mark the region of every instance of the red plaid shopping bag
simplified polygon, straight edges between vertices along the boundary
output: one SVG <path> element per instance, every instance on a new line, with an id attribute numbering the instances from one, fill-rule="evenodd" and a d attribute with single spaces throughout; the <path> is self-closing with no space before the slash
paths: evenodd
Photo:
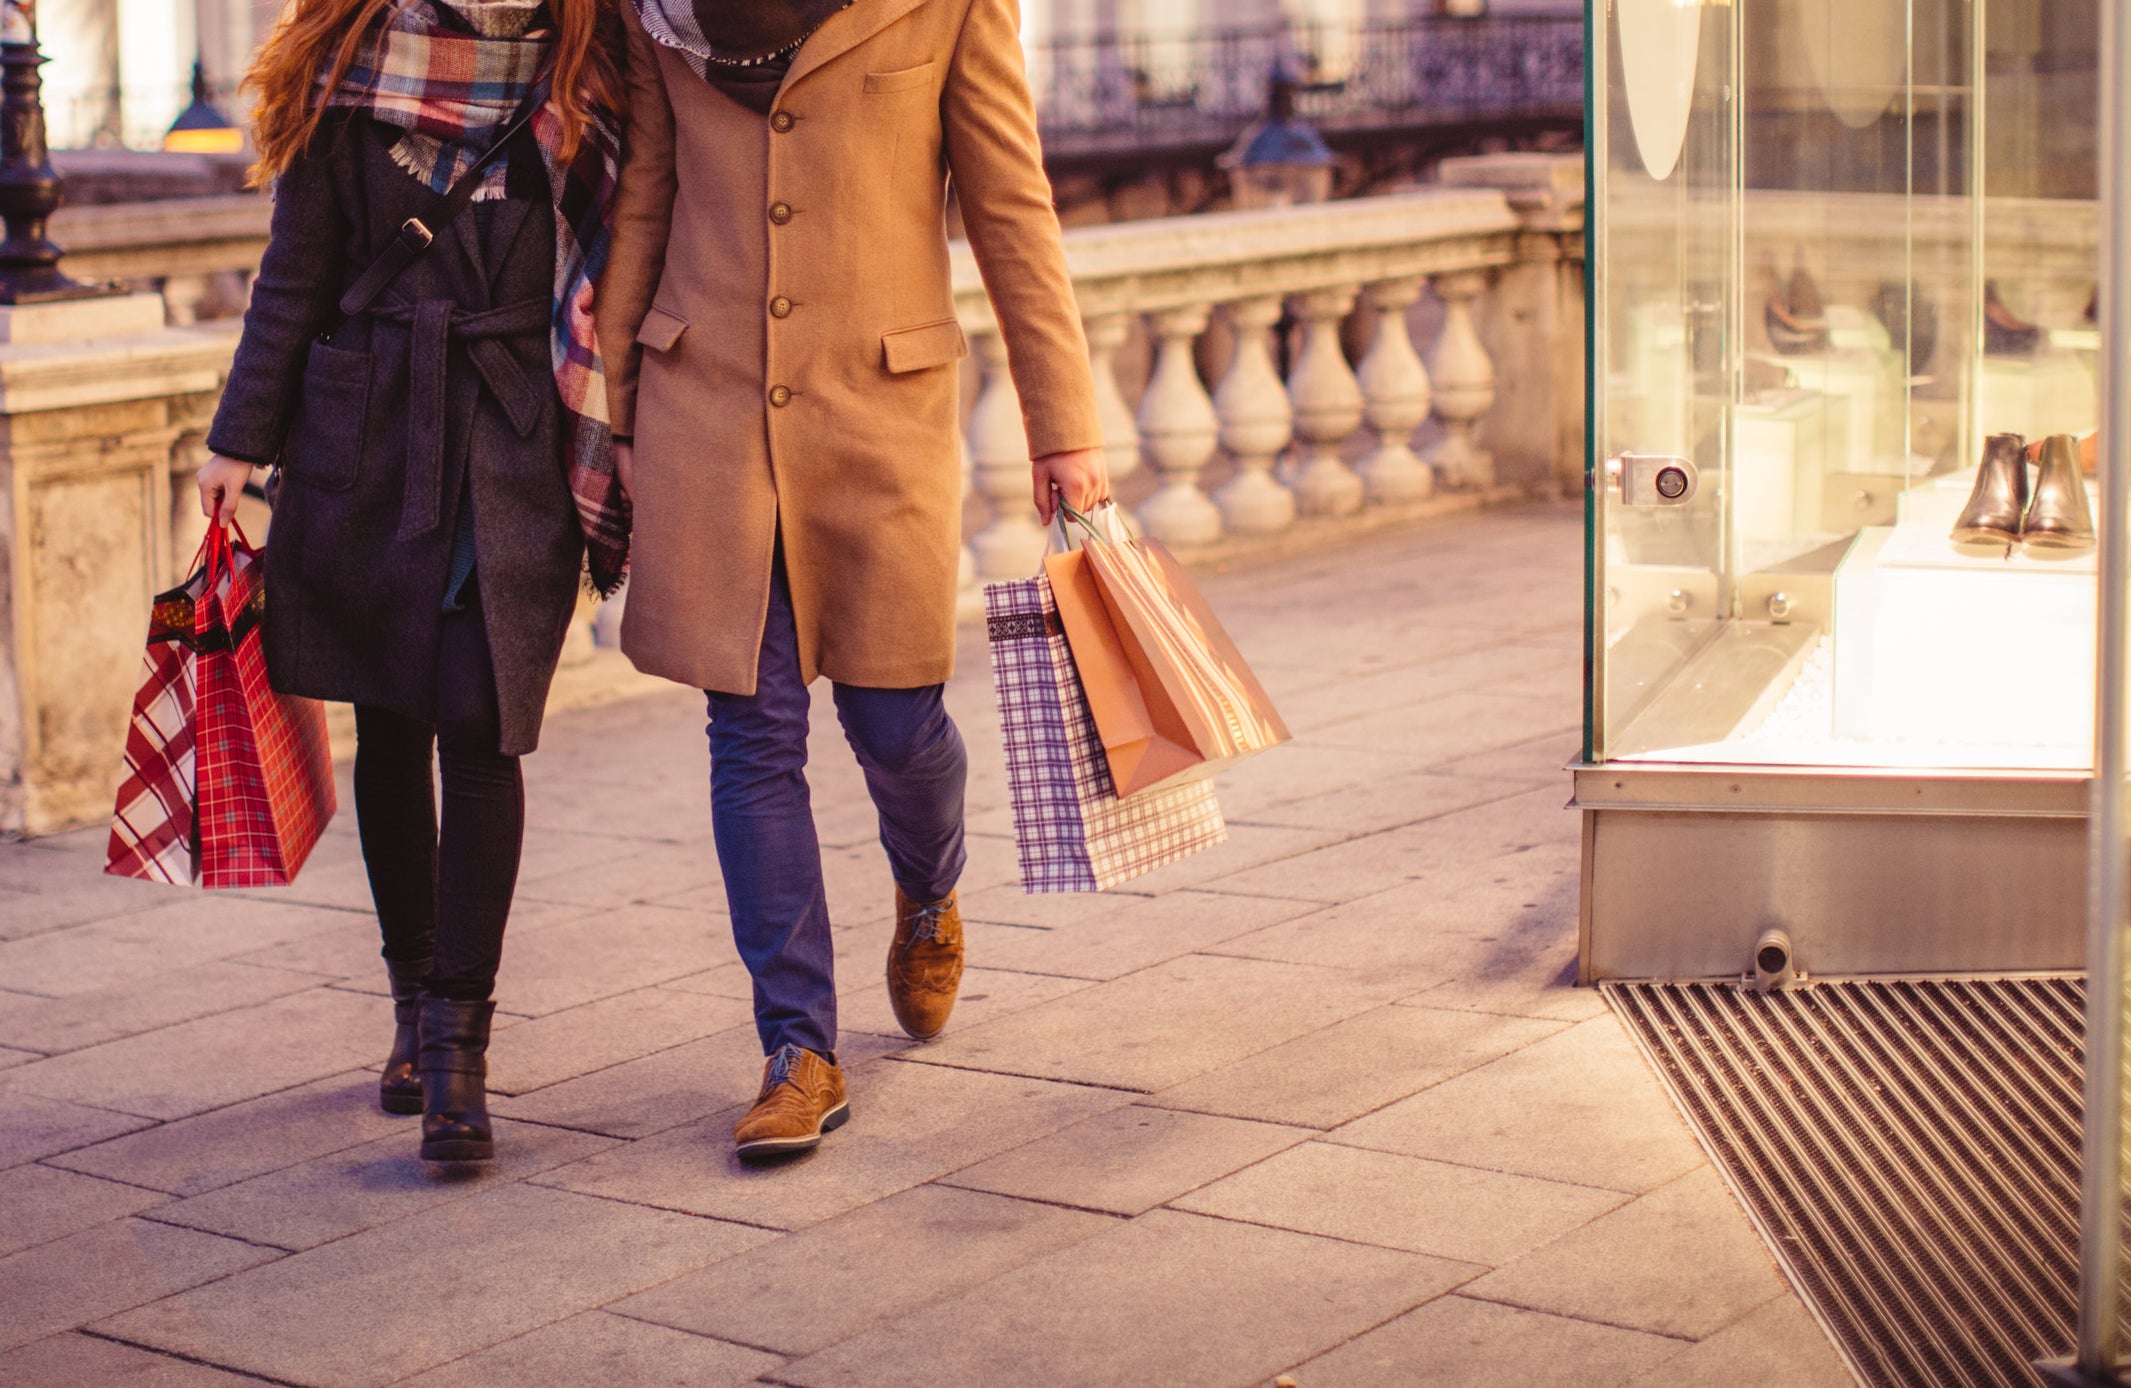
<path id="1" fill-rule="evenodd" d="M 1048 578 L 1042 577 L 990 584 L 985 590 L 989 644 L 1003 732 L 1022 886 L 1027 893 L 1101 891 L 1226 840 L 1228 833 L 1210 782 L 1197 779 L 1118 798 L 1101 741 L 1066 639 Z"/>
<path id="2" fill-rule="evenodd" d="M 285 885 L 294 879 L 337 807 L 323 708 L 317 701 L 278 694 L 269 687 L 260 630 L 265 600 L 263 551 L 216 527 L 203 544 L 197 570 L 184 586 L 158 597 L 149 637 L 144 684 L 138 694 L 126 749 L 127 776 L 119 792 L 106 872 L 175 883 L 197 881 L 209 888 Z"/>
<path id="3" fill-rule="evenodd" d="M 198 567 L 186 583 L 155 598 L 144 660 L 144 677 L 135 700 L 124 752 L 126 774 L 117 796 L 105 870 L 108 874 L 174 884 L 190 883 L 196 876 L 194 825 L 195 775 L 195 608 L 207 585 L 206 569 Z"/>
<path id="4" fill-rule="evenodd" d="M 201 881 L 208 888 L 284 885 L 293 880 L 338 807 L 323 706 L 315 700 L 276 693 L 269 684 L 260 624 L 267 600 L 262 552 L 237 532 L 236 543 L 217 527 L 207 541 L 209 586 L 196 612 L 198 837 Z"/>

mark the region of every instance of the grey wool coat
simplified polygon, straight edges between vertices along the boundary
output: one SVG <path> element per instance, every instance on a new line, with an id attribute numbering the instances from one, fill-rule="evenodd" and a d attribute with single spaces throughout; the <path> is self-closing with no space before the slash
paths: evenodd
<path id="1" fill-rule="evenodd" d="M 546 174 L 529 135 L 511 150 L 507 199 L 490 205 L 485 232 L 471 207 L 364 313 L 333 332 L 339 297 L 412 216 L 431 214 L 438 198 L 390 159 L 399 132 L 362 114 L 331 115 L 307 154 L 278 181 L 270 235 L 227 386 L 206 443 L 216 453 L 281 469 L 268 548 L 265 643 L 271 682 L 281 692 L 379 706 L 426 722 L 435 720 L 439 631 L 461 498 L 471 496 L 478 582 L 495 672 L 503 754 L 531 752 L 578 591 L 583 542 L 570 492 L 549 344 L 555 227 Z"/>

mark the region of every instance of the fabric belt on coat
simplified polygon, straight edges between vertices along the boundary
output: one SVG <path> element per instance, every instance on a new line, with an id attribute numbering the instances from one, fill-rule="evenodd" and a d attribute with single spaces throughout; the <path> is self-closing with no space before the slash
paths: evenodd
<path id="1" fill-rule="evenodd" d="M 546 298 L 530 298 L 492 309 L 468 311 L 449 298 L 383 305 L 370 310 L 371 318 L 410 326 L 409 411 L 405 490 L 398 540 L 414 539 L 438 527 L 441 513 L 447 421 L 447 369 L 452 339 L 465 343 L 467 356 L 520 437 L 528 437 L 539 422 L 546 378 L 537 386 L 499 340 L 535 333 L 548 334 L 552 303 Z"/>

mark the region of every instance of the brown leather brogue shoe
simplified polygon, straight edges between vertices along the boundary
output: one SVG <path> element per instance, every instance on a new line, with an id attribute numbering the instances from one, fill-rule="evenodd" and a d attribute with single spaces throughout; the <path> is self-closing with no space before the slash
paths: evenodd
<path id="1" fill-rule="evenodd" d="M 794 1045 L 787 1045 L 767 1058 L 763 1082 L 756 1102 L 735 1127 L 736 1154 L 744 1161 L 758 1161 L 811 1149 L 819 1144 L 823 1135 L 841 1126 L 850 1117 L 842 1069 L 831 1059 Z"/>
<path id="2" fill-rule="evenodd" d="M 891 1004 L 900 1026 L 913 1038 L 928 1041 L 943 1030 L 955 1003 L 964 965 L 963 929 L 955 894 L 933 903 L 916 903 L 899 888 L 896 893 L 897 923 L 887 962 L 886 974 Z"/>

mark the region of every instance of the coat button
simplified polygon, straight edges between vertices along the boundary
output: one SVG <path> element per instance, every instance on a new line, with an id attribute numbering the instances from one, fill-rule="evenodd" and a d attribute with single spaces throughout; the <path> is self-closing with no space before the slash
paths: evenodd
<path id="1" fill-rule="evenodd" d="M 772 406 L 781 408 L 787 405 L 792 397 L 792 393 L 787 386 L 777 385 L 770 390 L 768 398 Z"/>
<path id="2" fill-rule="evenodd" d="M 796 120 L 788 111 L 780 110 L 773 113 L 770 119 L 771 128 L 778 133 L 785 133 L 791 130 Z"/>
<path id="3" fill-rule="evenodd" d="M 774 224 L 782 226 L 789 223 L 792 217 L 792 210 L 789 204 L 780 201 L 772 205 L 769 211 L 769 217 Z"/>
<path id="4" fill-rule="evenodd" d="M 787 297 L 779 295 L 770 301 L 769 310 L 773 317 L 780 319 L 788 317 L 793 310 L 793 302 Z"/>

